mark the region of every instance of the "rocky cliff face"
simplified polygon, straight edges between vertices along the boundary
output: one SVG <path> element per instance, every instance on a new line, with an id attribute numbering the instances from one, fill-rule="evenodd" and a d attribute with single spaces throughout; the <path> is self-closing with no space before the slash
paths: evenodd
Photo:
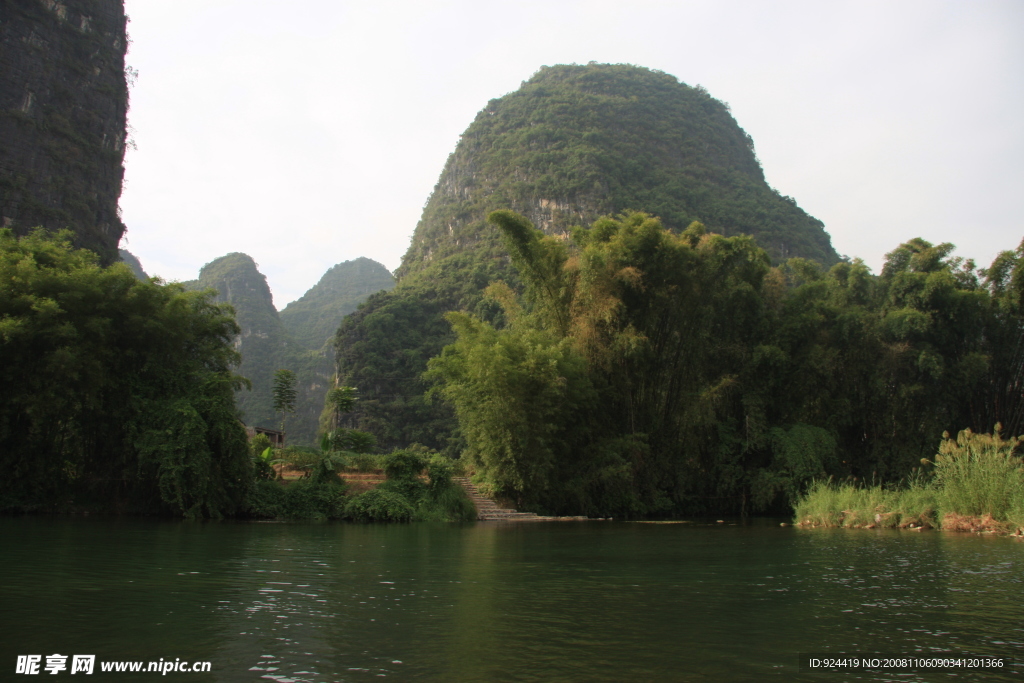
<path id="1" fill-rule="evenodd" d="M 361 258 L 335 265 L 303 296 L 278 313 L 265 277 L 251 257 L 242 253 L 232 253 L 214 260 L 202 268 L 198 279 L 183 283 L 188 290 L 213 289 L 217 291 L 216 301 L 231 303 L 241 331 L 234 345 L 243 357 L 237 372 L 252 381 L 252 389 L 239 391 L 235 399 L 247 424 L 277 428 L 281 417 L 274 413 L 272 393 L 274 371 L 284 369 L 295 371 L 297 397 L 294 414 L 287 418 L 287 442 L 292 445 L 312 445 L 316 442 L 319 419 L 334 375 L 333 336 L 341 320 L 375 292 L 393 288 L 394 279 L 384 266 L 369 259 Z M 123 252 L 123 259 L 130 264 L 130 254 Z"/>
<path id="2" fill-rule="evenodd" d="M 50 229 L 71 228 L 77 245 L 97 252 L 105 264 L 117 261 L 117 245 L 125 229 L 117 211 L 122 185 L 128 91 L 125 74 L 126 18 L 122 0 L 0 0 L 0 211 L 0 222 L 20 234 L 37 225 Z"/>
<path id="3" fill-rule="evenodd" d="M 234 344 L 243 357 L 237 372 L 252 381 L 252 389 L 238 392 L 236 400 L 247 424 L 271 427 L 278 427 L 280 419 L 273 411 L 272 389 L 274 372 L 281 368 L 287 368 L 296 348 L 281 324 L 266 278 L 250 256 L 240 253 L 232 253 L 214 260 L 202 268 L 198 280 L 183 283 L 188 289 L 199 290 L 212 289 L 218 291 L 215 301 L 228 303 L 233 306 L 241 331 Z"/>
<path id="4" fill-rule="evenodd" d="M 314 444 L 327 391 L 333 388 L 334 368 L 334 335 L 343 318 L 357 309 L 360 304 L 376 292 L 392 289 L 396 284 L 392 275 L 382 264 L 367 258 L 359 258 L 331 266 L 318 283 L 297 300 L 292 302 L 280 312 L 280 321 L 299 349 L 288 366 L 297 373 L 297 397 L 295 414 L 289 421 L 289 442 Z"/>

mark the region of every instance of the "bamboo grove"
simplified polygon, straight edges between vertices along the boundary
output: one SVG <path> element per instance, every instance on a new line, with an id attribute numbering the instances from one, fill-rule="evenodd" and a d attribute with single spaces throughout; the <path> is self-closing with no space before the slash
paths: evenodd
<path id="1" fill-rule="evenodd" d="M 245 431 L 235 406 L 234 391 L 245 381 L 231 371 L 240 358 L 231 343 L 238 330 L 231 307 L 212 303 L 213 292 L 185 292 L 180 285 L 138 280 L 124 263 L 102 268 L 94 252 L 71 248 L 69 231 L 53 236 L 39 230 L 19 239 L 8 229 L 0 230 L 0 466 L 0 510 L 168 513 L 193 517 L 218 516 L 241 512 L 254 474 Z"/>
<path id="2" fill-rule="evenodd" d="M 1024 288 L 1024 245 L 1001 254 L 987 270 L 952 255 L 953 245 L 911 240 L 890 252 L 878 277 L 858 260 L 841 262 L 826 270 L 810 260 L 792 259 L 776 267 L 750 237 L 712 235 L 696 222 L 677 235 L 663 228 L 656 217 L 630 212 L 574 230 L 569 241 L 545 235 L 512 211 L 491 213 L 524 286 L 521 294 L 498 282 L 485 293 L 505 314 L 492 324 L 464 311 L 447 314 L 458 339 L 429 363 L 434 396 L 455 406 L 466 455 L 497 492 L 540 512 L 626 516 L 783 511 L 812 480 L 832 476 L 897 481 L 933 453 L 944 431 L 988 432 L 999 422 L 1012 435 L 1024 430 L 1024 331 L 1021 298 Z"/>

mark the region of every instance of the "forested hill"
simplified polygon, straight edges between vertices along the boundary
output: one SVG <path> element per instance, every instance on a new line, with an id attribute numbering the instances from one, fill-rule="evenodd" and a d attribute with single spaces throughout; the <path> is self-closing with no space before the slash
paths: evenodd
<path id="1" fill-rule="evenodd" d="M 419 378 L 430 358 L 455 339 L 443 313 L 453 310 L 471 310 L 487 320 L 498 308 L 482 299 L 481 291 L 493 280 L 516 281 L 496 229 L 485 220 L 491 211 L 512 208 L 548 234 L 566 235 L 572 225 L 588 225 L 600 216 L 632 209 L 658 215 L 665 226 L 677 233 L 698 219 L 711 231 L 727 235 L 750 234 L 776 260 L 797 256 L 813 259 L 828 267 L 839 260 L 821 223 L 766 185 L 749 136 L 739 127 L 726 106 L 698 87 L 691 87 L 666 74 L 635 66 L 591 64 L 545 67 L 513 93 L 489 102 L 473 121 L 450 156 L 419 221 L 409 249 L 397 273 L 399 287 L 375 297 L 342 324 L 337 340 L 339 377 L 361 390 L 358 427 L 373 432 L 384 447 L 401 447 L 413 442 L 459 451 L 454 420 L 448 408 L 424 401 L 426 386 Z"/>
<path id="2" fill-rule="evenodd" d="M 280 320 L 297 347 L 287 367 L 296 373 L 298 395 L 295 415 L 289 419 L 289 440 L 293 443 L 315 444 L 319 420 L 335 370 L 333 342 L 334 334 L 344 317 L 352 312 L 371 295 L 379 291 L 392 289 L 395 285 L 394 277 L 382 264 L 367 258 L 359 258 L 332 266 L 313 287 L 297 300 L 292 302 L 280 312 Z"/>
<path id="3" fill-rule="evenodd" d="M 294 414 L 287 419 L 288 442 L 292 444 L 311 444 L 315 442 L 319 419 L 334 370 L 332 347 L 333 334 L 343 318 L 374 292 L 394 287 L 394 279 L 384 266 L 370 259 L 362 258 L 338 264 L 329 269 L 317 284 L 278 314 L 267 281 L 251 257 L 242 253 L 232 253 L 214 260 L 202 268 L 198 279 L 183 283 L 187 289 L 214 289 L 218 292 L 216 300 L 232 304 L 241 333 L 234 343 L 243 358 L 236 372 L 252 381 L 252 390 L 240 390 L 235 397 L 247 425 L 279 427 L 281 417 L 273 412 L 272 390 L 274 371 L 287 368 L 296 374 L 297 399 Z M 130 264 L 130 255 L 125 251 L 121 258 Z"/>
<path id="4" fill-rule="evenodd" d="M 118 249 L 119 260 L 127 265 L 132 271 L 135 276 L 140 280 L 147 280 L 149 276 L 143 269 L 140 262 L 137 257 L 130 252 L 123 249 Z"/>
<path id="5" fill-rule="evenodd" d="M 519 212 L 547 233 L 565 233 L 573 225 L 588 225 L 601 216 L 633 209 L 658 215 L 666 227 L 678 232 L 697 219 L 711 231 L 725 235 L 750 234 L 776 260 L 795 256 L 813 259 L 828 267 L 839 259 L 821 222 L 802 211 L 791 198 L 781 196 L 766 184 L 750 138 L 731 116 L 728 106 L 710 96 L 703 88 L 687 86 L 668 74 L 628 65 L 545 66 L 517 91 L 488 103 L 465 132 L 442 173 L 413 236 L 412 243 L 397 274 L 399 278 L 497 233 L 485 223 L 489 211 L 506 208 Z"/>
<path id="6" fill-rule="evenodd" d="M 197 280 L 183 283 L 187 289 L 215 289 L 218 293 L 215 301 L 229 303 L 235 308 L 236 320 L 242 331 L 234 344 L 243 357 L 237 372 L 252 381 L 252 391 L 242 390 L 236 396 L 238 407 L 243 412 L 246 423 L 252 425 L 275 426 L 278 421 L 273 411 L 271 391 L 274 371 L 285 366 L 296 351 L 295 344 L 286 332 L 278 316 L 266 278 L 250 256 L 236 252 L 216 259 L 203 267 Z"/>
<path id="7" fill-rule="evenodd" d="M 280 313 L 280 319 L 288 331 L 302 347 L 308 350 L 320 350 L 326 342 L 332 338 L 344 316 L 352 312 L 367 298 L 375 292 L 392 289 L 395 285 L 394 277 L 382 264 L 367 258 L 359 258 L 337 264 L 329 269 L 315 286 L 310 289 L 300 298 L 287 305 Z"/>

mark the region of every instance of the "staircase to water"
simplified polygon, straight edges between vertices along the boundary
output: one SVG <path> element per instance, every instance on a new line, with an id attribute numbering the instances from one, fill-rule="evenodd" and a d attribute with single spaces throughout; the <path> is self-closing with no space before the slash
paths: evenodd
<path id="1" fill-rule="evenodd" d="M 453 480 L 463 487 L 475 505 L 478 513 L 478 519 L 484 521 L 537 521 L 550 520 L 555 518 L 541 516 L 528 512 L 522 512 L 512 509 L 499 507 L 493 499 L 482 494 L 468 477 L 453 477 Z"/>

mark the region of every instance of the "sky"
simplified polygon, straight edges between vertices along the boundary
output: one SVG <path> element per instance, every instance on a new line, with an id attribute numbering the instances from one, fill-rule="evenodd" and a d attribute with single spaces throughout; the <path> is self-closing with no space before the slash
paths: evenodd
<path id="1" fill-rule="evenodd" d="M 752 1 L 462 0 L 125 0 L 131 44 L 126 62 L 139 73 L 131 92 L 126 178 L 120 204 L 128 230 L 120 246 L 137 255 L 148 273 L 169 280 L 194 279 L 203 265 L 232 251 L 250 254 L 266 276 L 278 308 L 301 296 L 333 264 L 364 256 L 397 269 L 424 205 L 460 135 L 489 100 L 514 91 L 543 65 L 596 62 L 633 64 L 663 71 L 729 104 L 737 123 L 751 135 L 768 183 L 824 223 L 839 254 L 861 258 L 878 273 L 886 253 L 912 237 L 957 244 L 957 254 L 987 266 L 998 252 L 1019 245 L 1024 233 L 1024 6 L 1019 0 Z"/>

